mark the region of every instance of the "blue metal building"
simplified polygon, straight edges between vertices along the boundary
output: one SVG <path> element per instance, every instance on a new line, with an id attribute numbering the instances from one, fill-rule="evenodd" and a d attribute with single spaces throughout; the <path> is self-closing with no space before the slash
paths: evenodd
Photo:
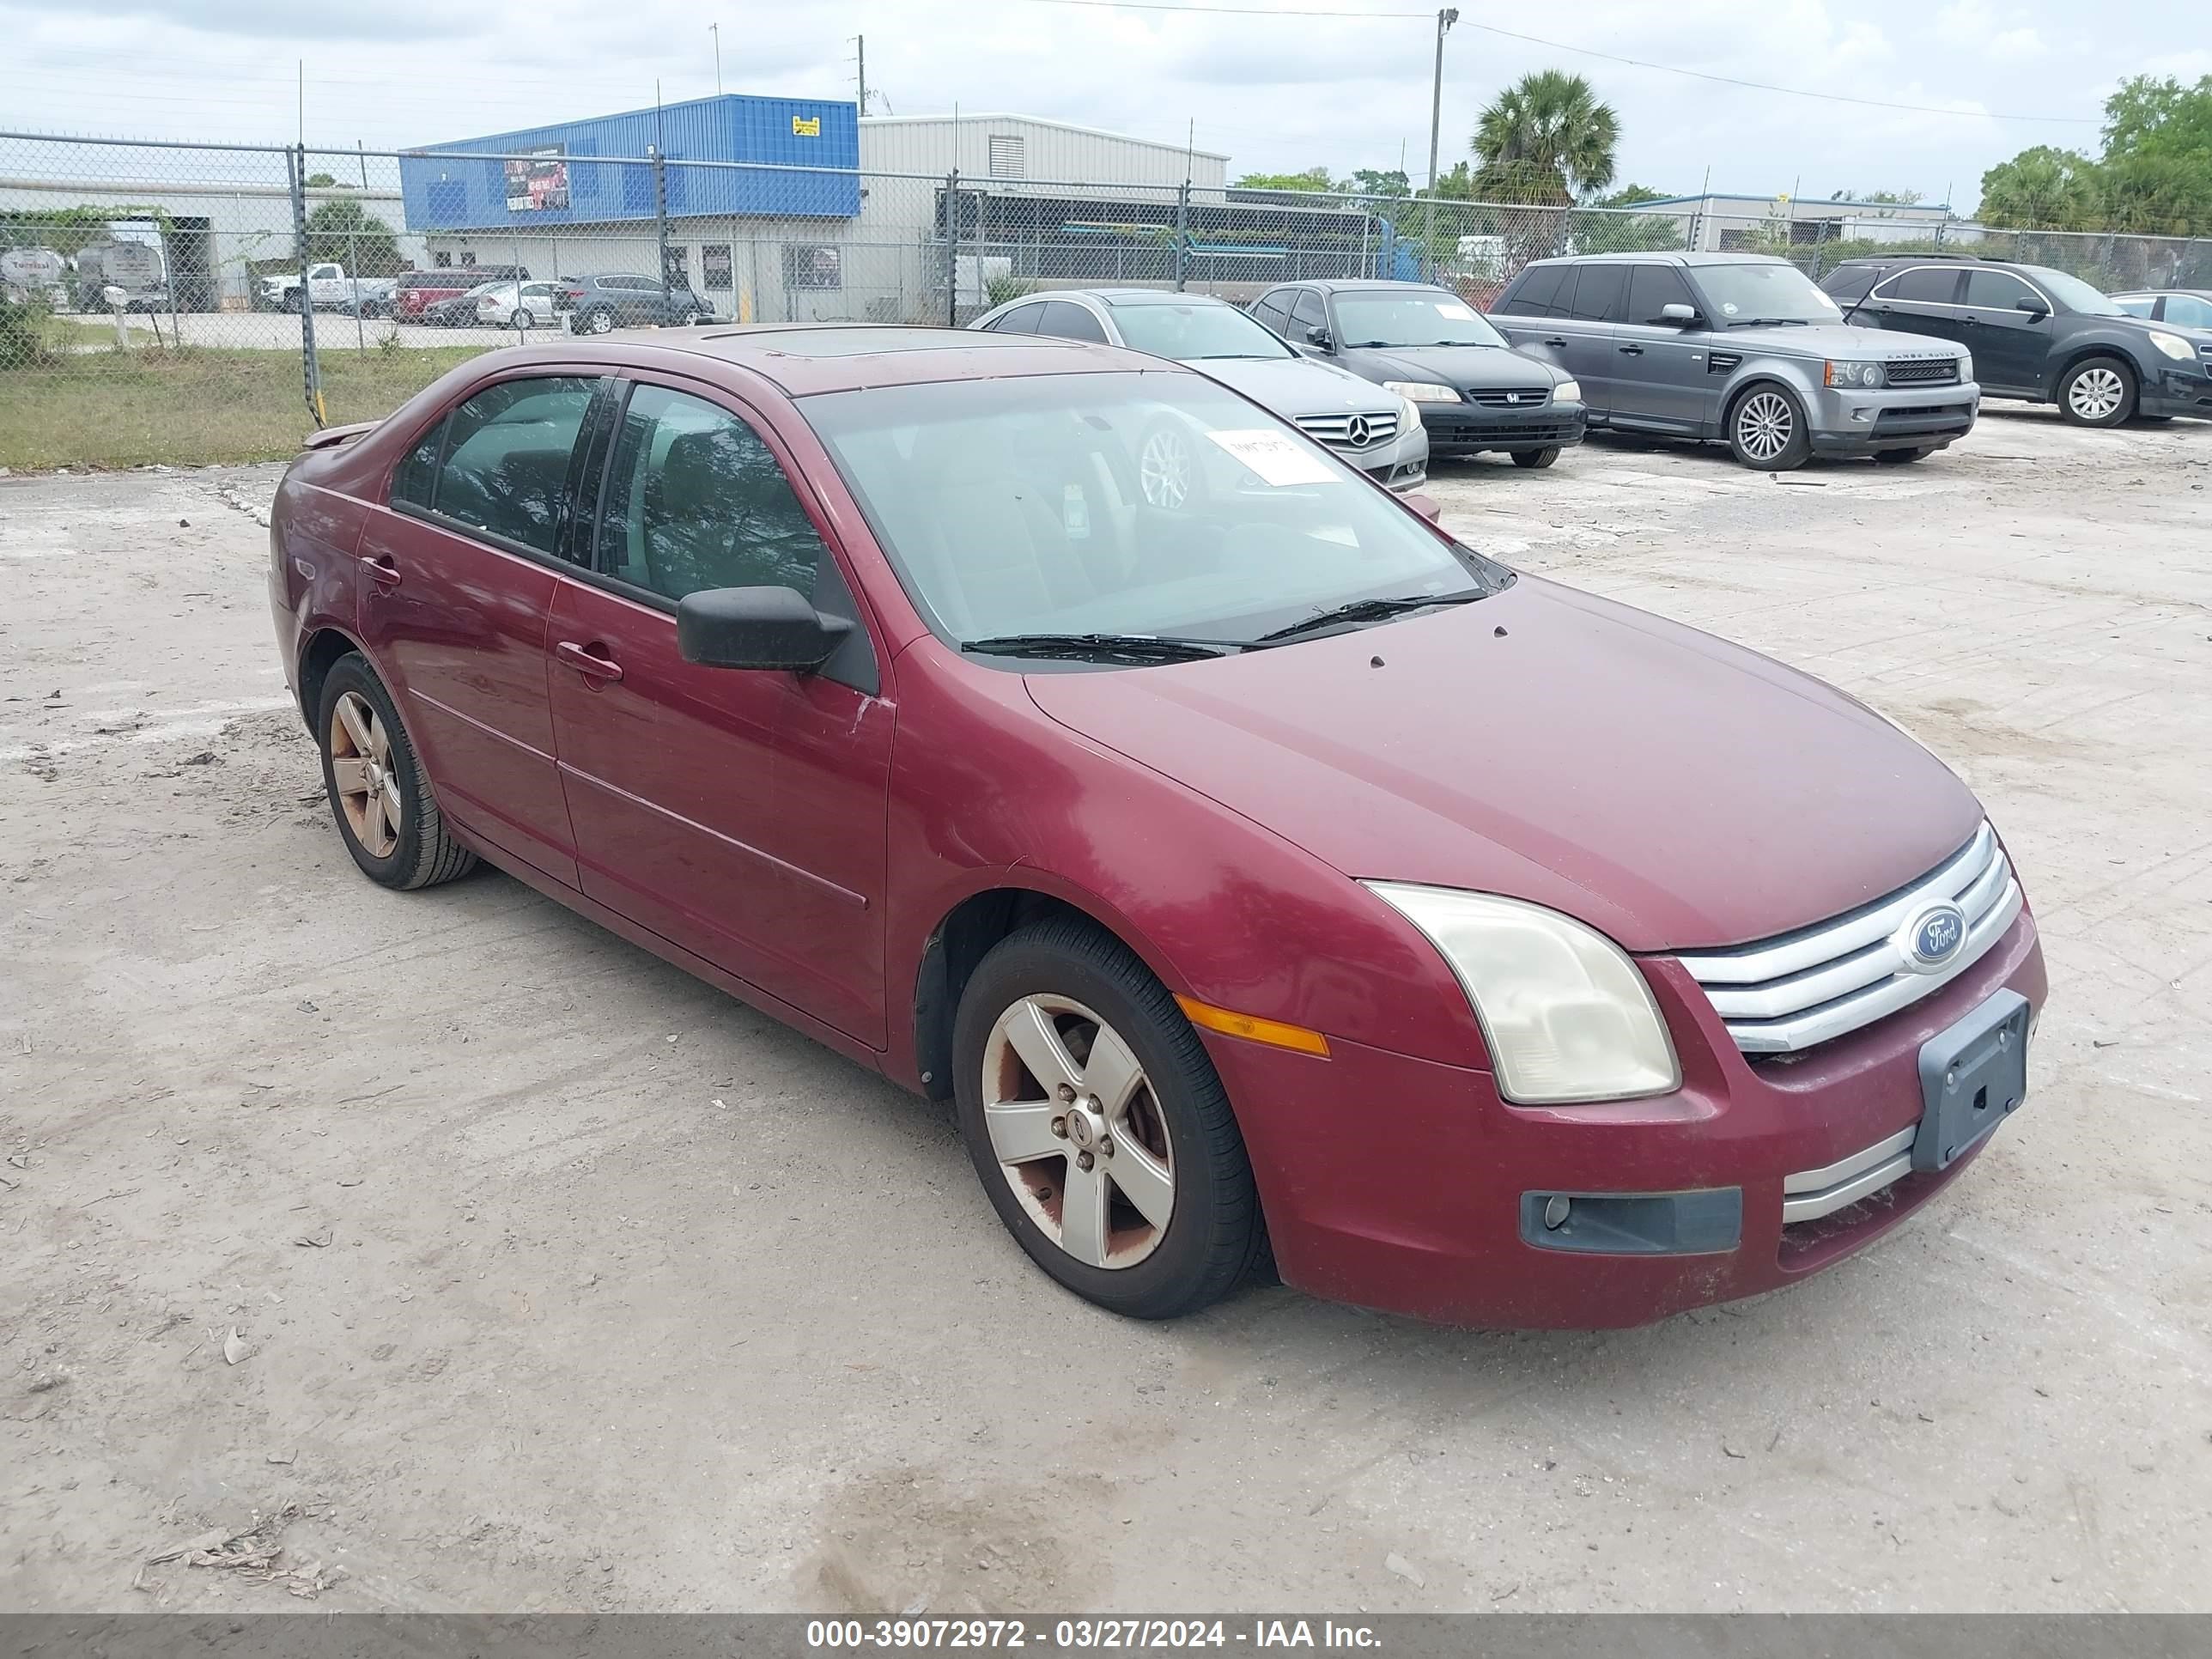
<path id="1" fill-rule="evenodd" d="M 852 218 L 860 208 L 857 112 L 854 102 L 729 94 L 429 146 L 402 155 L 399 164 L 406 228 L 419 233 L 499 229 L 523 232 L 653 219 L 656 211 L 653 155 L 664 159 L 668 216 L 813 219 Z M 702 166 L 681 163 L 754 163 L 753 167 Z"/>

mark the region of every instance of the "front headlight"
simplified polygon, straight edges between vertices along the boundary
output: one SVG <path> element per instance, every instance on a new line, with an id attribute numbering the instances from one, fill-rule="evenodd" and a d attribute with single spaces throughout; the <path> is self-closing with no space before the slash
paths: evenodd
<path id="1" fill-rule="evenodd" d="M 2163 354 L 2174 360 L 2185 362 L 2191 361 L 2196 355 L 2189 342 L 2181 337 L 2160 331 L 2153 331 L 2148 336 L 2150 343 Z"/>
<path id="2" fill-rule="evenodd" d="M 1552 399 L 1554 403 L 1581 402 L 1582 395 L 1578 382 L 1571 379 L 1558 382 L 1553 388 Z"/>
<path id="3" fill-rule="evenodd" d="M 1680 1085 L 1680 1069 L 1667 1029 L 1644 979 L 1619 946 L 1583 923 L 1529 902 L 1494 896 L 1415 884 L 1370 881 L 1364 884 L 1419 928 L 1446 959 L 1467 993 L 1491 1053 L 1500 1091 L 1506 1099 L 1528 1105 L 1621 1099 L 1669 1092 Z"/>
<path id="4" fill-rule="evenodd" d="M 1397 393 L 1417 404 L 1426 403 L 1455 403 L 1461 401 L 1460 392 L 1449 386 L 1433 383 L 1401 381 L 1384 381 L 1383 388 Z"/>
<path id="5" fill-rule="evenodd" d="M 1961 384 L 1971 382 L 1973 378 L 1973 361 L 1970 354 L 1966 354 L 1959 359 L 1957 370 L 1959 380 Z"/>
<path id="6" fill-rule="evenodd" d="M 1879 363 L 1829 361 L 1825 365 L 1825 385 L 1838 388 L 1879 388 L 1883 383 L 1883 371 Z"/>

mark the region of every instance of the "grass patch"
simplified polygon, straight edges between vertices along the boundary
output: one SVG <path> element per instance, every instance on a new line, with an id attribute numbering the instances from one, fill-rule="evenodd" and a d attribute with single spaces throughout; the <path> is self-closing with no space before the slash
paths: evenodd
<path id="1" fill-rule="evenodd" d="M 63 466 L 117 468 L 154 463 L 178 465 L 232 464 L 290 458 L 314 424 L 306 411 L 300 356 L 293 351 L 207 349 L 163 349 L 144 341 L 128 351 L 79 352 L 34 368 L 0 371 L 0 465 L 19 471 Z M 481 353 L 483 348 L 465 346 L 321 354 L 326 417 L 331 425 L 380 418 L 449 368 Z"/>

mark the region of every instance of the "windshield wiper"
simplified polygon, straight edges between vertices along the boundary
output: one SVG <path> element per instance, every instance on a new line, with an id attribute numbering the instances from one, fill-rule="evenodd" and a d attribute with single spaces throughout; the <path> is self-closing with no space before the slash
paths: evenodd
<path id="1" fill-rule="evenodd" d="M 1378 339 L 1350 343 L 1343 349 L 1398 349 L 1391 342 Z"/>
<path id="2" fill-rule="evenodd" d="M 1747 319 L 1732 319 L 1730 326 L 1788 325 L 1811 326 L 1809 319 L 1799 318 L 1754 318 Z"/>
<path id="3" fill-rule="evenodd" d="M 1032 633 L 1005 635 L 962 641 L 958 648 L 970 653 L 1139 664 L 1186 661 L 1214 657 L 1244 648 L 1244 642 L 1200 639 L 1184 636 L 1090 633 Z"/>
<path id="4" fill-rule="evenodd" d="M 1337 625 L 1382 620 L 1401 613 L 1431 607 L 1462 604 L 1487 597 L 1484 592 L 1472 590 L 1454 593 L 1369 599 L 1352 601 L 1320 612 L 1261 635 L 1253 642 L 1256 645 L 1286 641 Z"/>

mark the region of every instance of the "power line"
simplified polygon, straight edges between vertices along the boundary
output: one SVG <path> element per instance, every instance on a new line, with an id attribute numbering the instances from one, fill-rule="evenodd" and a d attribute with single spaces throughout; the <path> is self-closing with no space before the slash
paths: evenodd
<path id="1" fill-rule="evenodd" d="M 1743 88 L 1864 107 L 1978 119 L 2096 126 L 2101 124 L 2098 118 L 2023 114 L 1942 107 L 1856 97 L 1741 78 L 1631 58 L 1468 21 L 1462 25 L 1494 36 L 1636 68 Z M 1433 21 L 1431 11 L 1359 11 L 1203 3 L 1176 4 L 1162 0 L 1022 0 L 1025 3 L 1049 4 L 1096 10 L 1124 10 L 1279 18 L 1323 18 L 1367 21 Z"/>

